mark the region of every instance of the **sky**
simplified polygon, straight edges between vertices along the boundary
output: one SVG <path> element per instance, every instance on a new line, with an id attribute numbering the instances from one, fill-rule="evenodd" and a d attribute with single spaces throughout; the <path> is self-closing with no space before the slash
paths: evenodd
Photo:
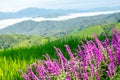
<path id="1" fill-rule="evenodd" d="M 32 7 L 42 8 L 53 9 L 90 9 L 102 7 L 109 7 L 120 6 L 120 0 L 0 0 L 0 12 L 15 12 L 25 8 Z"/>

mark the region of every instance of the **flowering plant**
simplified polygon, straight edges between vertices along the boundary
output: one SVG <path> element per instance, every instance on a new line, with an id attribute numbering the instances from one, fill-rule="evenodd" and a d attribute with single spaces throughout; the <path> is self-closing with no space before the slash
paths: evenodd
<path id="1" fill-rule="evenodd" d="M 86 41 L 86 43 L 83 43 L 82 41 L 82 46 L 78 46 L 78 49 L 77 49 L 75 54 L 73 54 L 69 46 L 67 45 L 65 45 L 67 51 L 70 58 L 68 61 L 63 55 L 60 49 L 55 47 L 54 47 L 58 56 L 59 60 L 53 59 L 55 60 L 50 59 L 49 55 L 44 55 L 45 59 L 46 60 L 39 60 L 34 64 L 32 66 L 28 66 L 28 67 L 25 73 L 22 71 L 21 70 L 22 76 L 25 80 L 96 80 L 111 79 L 113 80 L 117 74 L 120 63 L 120 32 L 115 29 L 113 31 L 112 38 L 110 39 L 109 40 L 106 35 L 106 39 L 104 41 L 100 41 L 95 34 L 93 34 L 94 38 L 94 41 Z"/>

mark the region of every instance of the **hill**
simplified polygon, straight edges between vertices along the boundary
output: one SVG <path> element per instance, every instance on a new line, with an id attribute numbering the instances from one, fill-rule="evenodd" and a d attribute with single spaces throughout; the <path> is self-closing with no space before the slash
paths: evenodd
<path id="1" fill-rule="evenodd" d="M 1 74 L 0 76 L 2 80 L 12 80 L 17 79 L 21 80 L 21 77 L 19 72 L 18 71 L 19 69 L 23 69 L 23 71 L 26 67 L 26 64 L 28 64 L 32 63 L 38 59 L 43 59 L 43 54 L 47 53 L 53 58 L 57 58 L 55 51 L 53 48 L 53 46 L 59 47 L 67 58 L 67 52 L 66 52 L 64 47 L 63 46 L 67 44 L 71 46 L 72 52 L 75 52 L 76 47 L 74 45 L 78 46 L 76 45 L 80 44 L 80 40 L 84 41 L 83 35 L 81 34 L 84 34 L 84 37 L 88 39 L 89 40 L 94 39 L 90 36 L 88 36 L 94 32 L 97 32 L 97 36 L 98 35 L 99 35 L 104 31 L 103 26 L 98 25 L 98 26 L 91 27 L 83 30 L 82 31 L 74 32 L 67 36 L 61 39 L 56 40 L 52 42 L 49 42 L 43 45 L 40 45 L 29 47 L 16 48 L 1 50 L 0 53 L 0 64 L 3 64 L 1 65 L 0 66 L 0 70 Z M 120 23 L 116 23 L 115 25 L 120 29 Z M 99 37 L 99 39 L 103 40 L 103 37 Z M 97 30 L 98 31 L 100 32 L 98 34 Z M 110 25 L 106 25 L 104 26 L 108 26 Z"/>
<path id="2" fill-rule="evenodd" d="M 98 35 L 103 35 L 104 34 L 108 35 L 111 34 L 113 28 L 118 28 L 116 29 L 120 30 L 120 23 L 117 23 L 113 24 L 103 24 L 90 27 L 83 30 L 77 31 L 79 30 L 74 31 L 69 34 L 69 36 L 75 36 L 73 37 L 77 36 L 76 37 L 80 36 L 85 37 L 92 37 L 93 32 L 94 33 Z"/>
<path id="3" fill-rule="evenodd" d="M 109 24 L 107 25 L 101 26 L 101 25 L 96 26 L 92 27 L 79 31 L 72 32 L 71 34 L 66 36 L 66 37 L 58 39 L 52 42 L 48 42 L 42 45 L 33 46 L 29 47 L 15 48 L 0 50 L 0 64 L 3 64 L 1 65 L 0 66 L 0 79 L 3 80 L 22 80 L 22 78 L 19 72 L 18 71 L 19 69 L 23 69 L 23 71 L 26 67 L 26 64 L 30 64 L 34 62 L 38 59 L 43 59 L 43 58 L 42 54 L 43 56 L 46 52 L 47 53 L 49 54 L 51 58 L 57 58 L 57 56 L 54 49 L 53 50 L 53 46 L 59 47 L 62 51 L 64 53 L 65 57 L 70 58 L 67 56 L 67 52 L 63 46 L 67 44 L 68 45 L 70 45 L 72 52 L 75 53 L 75 49 L 78 47 L 75 47 L 75 45 L 77 46 L 79 43 L 81 46 L 80 41 L 81 39 L 84 43 L 84 38 L 89 39 L 87 40 L 91 40 L 93 39 L 90 34 L 94 33 L 95 32 L 99 37 L 100 40 L 102 40 L 105 38 L 101 36 L 98 35 L 101 35 L 101 33 L 105 32 L 106 28 L 105 30 L 106 26 L 108 27 L 107 28 L 111 29 L 110 25 L 111 26 L 114 26 Z M 120 23 L 117 23 L 113 25 L 117 27 L 116 28 L 120 29 Z"/>
<path id="4" fill-rule="evenodd" d="M 61 21 L 45 21 L 39 22 L 31 21 L 31 20 L 18 23 L 11 26 L 9 26 L 5 28 L 0 30 L 0 34 L 6 34 L 10 33 L 15 34 L 28 34 L 32 35 L 51 36 L 55 36 L 57 37 L 65 35 L 70 33 L 75 30 L 81 30 L 89 27 L 92 26 L 104 24 L 113 24 L 117 22 L 120 22 L 120 13 L 116 13 L 114 14 L 100 15 L 96 16 L 86 17 L 80 17 L 72 19 Z"/>
<path id="5" fill-rule="evenodd" d="M 29 47 L 37 45 L 42 45 L 52 41 L 54 41 L 58 39 L 61 39 L 62 37 L 55 37 L 53 36 L 49 37 L 33 35 L 34 36 L 26 35 L 10 34 L 4 34 L 0 35 L 0 49 L 4 49 L 13 48 Z M 71 31 L 68 35 L 67 33 L 66 36 L 64 35 L 63 37 L 72 37 L 70 36 L 75 37 L 79 37 L 77 36 L 82 37 L 92 37 L 92 34 L 95 33 L 98 35 L 105 34 L 103 33 L 108 34 L 110 33 L 112 28 L 117 26 L 118 29 L 120 29 L 120 23 L 116 23 L 114 24 L 108 24 L 100 25 L 92 26 L 88 28 L 81 30 L 75 30 Z"/>
<path id="6" fill-rule="evenodd" d="M 30 47 L 34 45 L 42 45 L 48 42 L 50 42 L 57 39 L 58 38 L 53 37 L 49 37 L 48 39 L 48 37 L 38 36 L 22 35 L 12 34 L 7 34 L 5 35 L 0 35 L 0 49 L 17 48 L 15 47 L 19 48 L 17 47 Z"/>

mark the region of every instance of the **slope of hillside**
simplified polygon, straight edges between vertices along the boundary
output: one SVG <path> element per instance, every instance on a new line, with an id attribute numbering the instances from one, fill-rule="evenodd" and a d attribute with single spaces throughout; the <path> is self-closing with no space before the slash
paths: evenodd
<path id="1" fill-rule="evenodd" d="M 120 13 L 116 13 L 114 14 L 103 15 L 88 17 L 82 17 L 68 20 L 60 21 L 44 21 L 40 22 L 30 21 L 26 21 L 19 23 L 16 24 L 5 28 L 1 30 L 0 29 L 0 34 L 6 34 L 10 33 L 21 34 L 34 34 L 38 35 L 51 36 L 61 36 L 69 33 L 73 31 L 74 30 L 81 30 L 86 28 L 92 26 L 103 24 L 112 24 L 120 21 Z"/>
<path id="2" fill-rule="evenodd" d="M 118 28 L 116 29 L 120 30 L 120 23 L 117 23 L 113 24 L 104 24 L 93 26 L 89 28 L 83 29 L 85 30 L 79 30 L 81 31 L 77 30 L 76 30 L 70 33 L 69 36 L 77 36 L 88 37 L 92 37 L 92 34 L 95 33 L 96 35 L 107 34 L 105 35 L 109 34 L 107 35 L 111 34 L 113 28 Z"/>
<path id="3" fill-rule="evenodd" d="M 43 56 L 46 52 L 47 53 L 49 54 L 51 58 L 57 58 L 57 56 L 54 49 L 53 50 L 53 46 L 59 47 L 61 49 L 65 56 L 66 57 L 68 58 L 67 53 L 64 47 L 63 46 L 67 44 L 68 45 L 70 45 L 72 52 L 75 53 L 75 49 L 77 48 L 76 46 L 81 43 L 80 42 L 81 39 L 84 43 L 83 33 L 84 35 L 85 33 L 84 37 L 88 39 L 89 40 L 94 39 L 90 36 L 89 35 L 95 32 L 97 32 L 97 34 L 98 35 L 100 35 L 103 31 L 104 33 L 104 28 L 105 26 L 110 26 L 108 25 L 102 26 L 98 25 L 98 26 L 91 27 L 83 30 L 82 31 L 74 32 L 67 36 L 61 39 L 56 40 L 52 42 L 49 42 L 43 45 L 29 47 L 17 48 L 8 49 L 0 50 L 0 64 L 3 64 L 1 65 L 0 66 L 0 79 L 3 80 L 23 80 L 18 70 L 21 69 L 25 70 L 24 69 L 26 68 L 26 64 L 30 64 L 34 62 L 38 59 L 43 59 L 43 58 L 42 54 Z M 117 23 L 115 24 L 118 29 L 120 29 L 120 23 Z M 99 37 L 99 39 L 102 40 L 105 38 L 101 36 L 99 36 Z M 87 37 L 88 35 L 90 37 Z M 111 27 L 107 27 L 109 28 Z M 97 31 L 99 31 L 98 33 Z"/>
<path id="4" fill-rule="evenodd" d="M 10 48 L 25 47 L 30 47 L 36 45 L 40 45 L 44 44 L 48 42 L 54 41 L 62 37 L 58 37 L 50 36 L 52 37 L 37 36 L 24 35 L 10 34 L 2 34 L 4 35 L 0 35 L 0 49 L 4 49 L 5 47 L 5 49 Z M 94 33 L 98 35 L 105 34 L 103 33 L 108 34 L 110 33 L 112 28 L 117 26 L 118 29 L 120 29 L 120 23 L 116 23 L 114 24 L 110 24 L 98 25 L 94 26 L 81 30 L 74 30 L 68 34 L 66 34 L 66 36 L 64 34 L 64 37 L 69 37 L 73 36 L 71 37 L 79 37 L 77 36 L 82 37 L 92 37 L 93 32 Z"/>
<path id="5" fill-rule="evenodd" d="M 53 37 L 49 37 L 49 38 L 41 36 L 35 36 L 23 35 L 9 34 L 7 35 L 0 35 L 0 49 L 17 48 L 15 47 L 19 48 L 17 47 L 30 47 L 34 45 L 42 45 L 48 42 L 50 42 L 55 40 L 58 38 Z"/>

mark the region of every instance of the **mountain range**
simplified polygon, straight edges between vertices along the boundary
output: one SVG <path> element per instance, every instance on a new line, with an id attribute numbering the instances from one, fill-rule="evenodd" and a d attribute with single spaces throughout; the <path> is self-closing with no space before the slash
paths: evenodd
<path id="1" fill-rule="evenodd" d="M 17 12 L 0 12 L 0 20 L 7 19 L 12 19 L 26 17 L 48 17 L 46 18 L 51 17 L 55 17 L 63 15 L 67 15 L 67 13 L 74 13 L 81 12 L 81 10 L 73 10 L 69 9 L 71 10 L 67 10 L 57 9 L 58 10 L 50 9 L 45 9 L 32 7 L 31 8 L 27 8 L 19 11 Z"/>
<path id="2" fill-rule="evenodd" d="M 46 18 L 51 17 L 57 17 L 63 15 L 61 16 L 66 15 L 69 13 L 75 13 L 90 12 L 94 12 L 99 11 L 97 12 L 104 11 L 111 11 L 120 10 L 120 6 L 116 6 L 114 7 L 106 7 L 91 9 L 84 9 L 86 10 L 82 9 L 48 9 L 40 8 L 32 7 L 26 8 L 16 12 L 0 12 L 0 20 L 6 19 L 10 19 L 13 18 L 11 19 L 15 18 L 30 17 L 48 17 Z"/>
<path id="3" fill-rule="evenodd" d="M 38 22 L 30 20 L 25 21 L 12 25 L 0 30 L 0 34 L 26 34 L 36 35 L 53 36 L 61 36 L 72 32 L 73 31 L 77 30 L 81 30 L 91 26 L 106 24 L 112 24 L 120 21 L 120 13 L 116 13 L 112 14 L 109 14 L 101 15 L 86 17 L 79 17 L 67 20 L 57 21 L 48 21 L 50 20 Z"/>

